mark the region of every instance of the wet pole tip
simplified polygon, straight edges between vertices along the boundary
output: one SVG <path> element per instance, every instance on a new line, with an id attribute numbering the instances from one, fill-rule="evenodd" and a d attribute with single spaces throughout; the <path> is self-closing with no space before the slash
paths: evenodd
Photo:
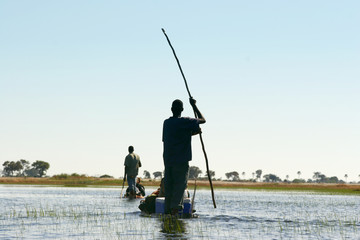
<path id="1" fill-rule="evenodd" d="M 165 33 L 165 32 L 164 28 L 161 28 L 162 32 Z"/>

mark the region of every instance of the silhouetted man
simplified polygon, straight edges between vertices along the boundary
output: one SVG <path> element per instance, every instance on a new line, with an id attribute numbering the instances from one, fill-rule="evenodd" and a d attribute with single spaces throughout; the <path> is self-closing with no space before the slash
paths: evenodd
<path id="1" fill-rule="evenodd" d="M 195 99 L 190 98 L 190 103 L 198 118 L 180 117 L 183 110 L 183 105 L 182 101 L 177 99 L 173 101 L 171 109 L 173 116 L 165 120 L 163 126 L 163 134 L 162 138 L 164 146 L 163 157 L 165 169 L 165 213 L 170 213 L 175 216 L 179 210 L 183 209 L 183 196 L 187 185 L 189 166 L 188 162 L 192 160 L 191 139 L 192 136 L 201 132 L 199 125 L 205 123 L 206 121 L 197 107 Z"/>
<path id="2" fill-rule="evenodd" d="M 130 153 L 126 156 L 124 164 L 125 168 L 125 172 L 127 175 L 127 179 L 130 196 L 131 196 L 135 197 L 136 193 L 135 184 L 135 179 L 138 174 L 138 170 L 140 166 L 141 168 L 141 163 L 139 155 L 135 154 L 134 152 L 134 148 L 133 146 L 129 146 L 128 150 L 129 152 Z"/>

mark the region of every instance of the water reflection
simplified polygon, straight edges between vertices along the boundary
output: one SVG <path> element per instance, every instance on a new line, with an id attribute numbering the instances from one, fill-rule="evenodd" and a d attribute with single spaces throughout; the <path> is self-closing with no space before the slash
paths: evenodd
<path id="1" fill-rule="evenodd" d="M 186 223 L 181 219 L 179 219 L 175 217 L 170 216 L 166 216 L 161 218 L 160 217 L 161 225 L 161 232 L 165 234 L 165 239 L 175 239 L 173 238 L 180 239 L 188 239 L 188 237 L 186 235 Z"/>

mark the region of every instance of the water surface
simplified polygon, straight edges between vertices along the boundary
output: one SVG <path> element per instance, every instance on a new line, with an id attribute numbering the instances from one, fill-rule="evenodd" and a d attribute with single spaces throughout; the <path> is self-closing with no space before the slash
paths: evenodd
<path id="1" fill-rule="evenodd" d="M 213 209 L 210 190 L 198 190 L 196 194 L 195 205 L 199 218 L 191 219 L 169 220 L 161 218 L 142 217 L 138 208 L 139 200 L 130 201 L 119 197 L 121 188 L 80 188 L 32 186 L 0 185 L 0 239 L 226 239 L 360 239 L 360 196 L 331 195 L 299 192 L 285 192 L 242 190 L 215 190 L 217 208 Z M 147 193 L 151 193 L 156 188 L 146 188 Z"/>

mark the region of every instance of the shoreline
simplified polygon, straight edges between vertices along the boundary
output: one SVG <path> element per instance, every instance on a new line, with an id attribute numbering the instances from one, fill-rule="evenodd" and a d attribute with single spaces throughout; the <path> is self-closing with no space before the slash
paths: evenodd
<path id="1" fill-rule="evenodd" d="M 322 183 L 285 183 L 249 182 L 212 181 L 214 189 L 224 189 L 235 190 L 240 189 L 263 190 L 292 191 L 310 191 L 322 193 L 337 194 L 343 194 L 360 195 L 360 184 L 344 184 Z M 122 179 L 107 178 L 81 177 L 73 177 L 65 179 L 47 178 L 12 177 L 0 177 L 0 185 L 43 185 L 54 186 L 77 187 L 99 187 L 101 186 L 122 187 L 123 181 Z M 160 184 L 160 180 L 147 179 L 143 179 L 141 183 L 145 186 L 149 186 L 158 187 Z M 208 180 L 197 180 L 196 184 L 197 188 L 206 189 L 210 188 Z M 188 180 L 189 189 L 193 189 L 195 184 L 195 180 Z"/>

